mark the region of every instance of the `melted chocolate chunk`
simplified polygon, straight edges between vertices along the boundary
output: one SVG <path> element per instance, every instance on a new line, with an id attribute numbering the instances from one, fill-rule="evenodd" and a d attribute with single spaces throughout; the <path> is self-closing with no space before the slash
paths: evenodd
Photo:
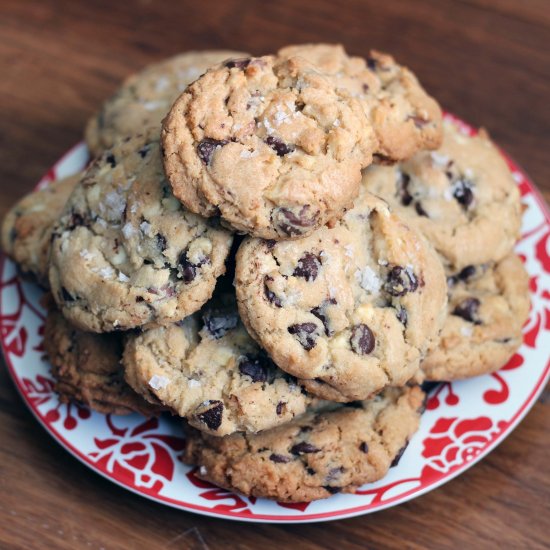
<path id="1" fill-rule="evenodd" d="M 150 144 L 146 145 L 140 149 L 139 148 L 138 152 L 141 158 L 145 158 L 151 148 Z"/>
<path id="2" fill-rule="evenodd" d="M 326 479 L 327 483 L 335 480 L 339 478 L 344 471 L 344 467 L 340 466 L 342 467 L 337 467 L 330 469 L 326 477 Z"/>
<path id="3" fill-rule="evenodd" d="M 308 282 L 313 281 L 317 278 L 319 269 L 321 266 L 320 257 L 309 252 L 306 252 L 299 260 L 297 266 L 293 272 L 293 276 L 298 277 L 304 278 Z"/>
<path id="4" fill-rule="evenodd" d="M 359 446 L 359 450 L 364 453 L 368 453 L 369 450 L 367 442 L 362 442 Z"/>
<path id="5" fill-rule="evenodd" d="M 332 298 L 325 301 L 321 304 L 311 310 L 311 313 L 320 320 L 323 324 L 325 331 L 326 336 L 332 336 L 333 332 L 330 327 L 329 320 L 327 314 L 327 306 L 331 304 L 333 305 L 337 303 L 336 299 Z"/>
<path id="6" fill-rule="evenodd" d="M 63 301 L 67 302 L 71 302 L 76 300 L 75 299 L 68 291 L 65 287 L 62 287 L 61 290 L 62 297 Z"/>
<path id="7" fill-rule="evenodd" d="M 341 487 L 329 486 L 328 485 L 323 487 L 325 490 L 331 494 L 336 494 L 342 491 L 342 489 Z"/>
<path id="8" fill-rule="evenodd" d="M 410 193 L 408 189 L 411 179 L 409 175 L 401 171 L 400 172 L 400 176 L 397 182 L 397 195 L 403 205 L 407 206 L 411 204 L 413 200 L 413 197 Z"/>
<path id="9" fill-rule="evenodd" d="M 288 326 L 288 332 L 293 335 L 296 336 L 299 342 L 306 351 L 309 351 L 314 348 L 316 344 L 316 340 L 318 336 L 316 333 L 317 329 L 317 325 L 314 323 L 307 322 L 305 323 L 296 324 Z"/>
<path id="10" fill-rule="evenodd" d="M 276 407 L 276 414 L 279 416 L 283 413 L 284 407 L 286 404 L 286 403 L 281 401 L 281 402 L 278 403 Z"/>
<path id="11" fill-rule="evenodd" d="M 372 71 L 376 71 L 377 67 L 377 60 L 371 57 L 367 57 L 366 61 L 367 63 L 367 67 Z"/>
<path id="12" fill-rule="evenodd" d="M 476 274 L 476 269 L 474 265 L 469 265 L 465 267 L 458 273 L 458 278 L 463 281 L 467 281 Z"/>
<path id="13" fill-rule="evenodd" d="M 108 153 L 105 159 L 107 163 L 109 163 L 113 169 L 117 164 L 115 156 L 111 153 Z"/>
<path id="14" fill-rule="evenodd" d="M 264 281 L 264 294 L 268 301 L 272 304 L 279 308 L 282 308 L 282 303 L 279 297 L 272 291 L 268 288 L 267 282 L 273 281 L 273 278 L 269 276 L 265 276 Z"/>
<path id="15" fill-rule="evenodd" d="M 285 143 L 281 140 L 273 136 L 268 136 L 264 142 L 275 151 L 279 157 L 284 156 L 294 151 L 294 146 Z"/>
<path id="16" fill-rule="evenodd" d="M 275 214 L 275 223 L 287 236 L 294 236 L 303 234 L 306 230 L 315 225 L 318 216 L 318 212 L 311 212 L 311 205 L 304 205 L 298 209 L 296 208 L 287 208 L 283 207 L 278 209 Z"/>
<path id="17" fill-rule="evenodd" d="M 417 290 L 419 284 L 418 280 L 413 272 L 411 268 L 405 268 L 401 266 L 395 266 L 389 271 L 384 288 L 391 296 L 402 296 L 409 292 L 413 292 Z"/>
<path id="18" fill-rule="evenodd" d="M 195 415 L 202 422 L 206 424 L 209 429 L 216 430 L 221 426 L 224 407 L 222 402 L 218 400 L 211 400 L 202 404 L 199 408 L 203 410 Z"/>
<path id="19" fill-rule="evenodd" d="M 251 61 L 251 59 L 249 58 L 237 58 L 239 59 L 234 59 L 226 61 L 225 64 L 226 67 L 231 69 L 232 68 L 237 68 L 243 70 L 247 68 Z"/>
<path id="20" fill-rule="evenodd" d="M 239 371 L 242 375 L 249 376 L 253 382 L 266 382 L 268 378 L 268 369 L 269 367 L 266 363 L 264 358 L 260 356 L 253 357 L 245 356 L 239 360 Z"/>
<path id="21" fill-rule="evenodd" d="M 167 247 L 167 243 L 166 238 L 165 236 L 157 232 L 156 237 L 156 244 L 160 251 L 165 251 Z"/>
<path id="22" fill-rule="evenodd" d="M 365 324 L 359 324 L 352 327 L 351 331 L 350 344 L 353 351 L 360 355 L 365 355 L 370 353 L 374 350 L 375 344 L 375 338 L 370 328 Z"/>
<path id="23" fill-rule="evenodd" d="M 408 440 L 398 452 L 392 462 L 390 466 L 390 468 L 397 466 L 399 462 L 409 443 Z"/>
<path id="24" fill-rule="evenodd" d="M 69 221 L 67 225 L 67 230 L 71 231 L 75 229 L 75 228 L 79 226 L 83 226 L 87 225 L 85 219 L 81 214 L 76 212 L 72 212 Z"/>
<path id="25" fill-rule="evenodd" d="M 226 140 L 218 140 L 210 138 L 204 138 L 197 146 L 197 153 L 199 157 L 205 165 L 209 165 L 211 161 L 214 152 L 217 147 L 226 145 L 229 142 Z"/>
<path id="26" fill-rule="evenodd" d="M 452 313 L 452 314 L 460 317 L 467 321 L 471 322 L 475 324 L 480 324 L 481 322 L 478 317 L 478 312 L 480 305 L 480 300 L 476 298 L 466 298 L 456 306 Z"/>
<path id="27" fill-rule="evenodd" d="M 269 459 L 275 463 L 287 463 L 291 461 L 292 459 L 291 457 L 279 454 L 273 453 L 272 453 L 269 458 Z"/>
<path id="28" fill-rule="evenodd" d="M 454 187 L 453 194 L 454 198 L 467 210 L 472 203 L 474 198 L 472 189 L 473 185 L 471 181 L 463 179 L 460 179 L 454 183 Z"/>
<path id="29" fill-rule="evenodd" d="M 304 441 L 299 443 L 298 443 L 291 447 L 290 452 L 296 455 L 308 454 L 320 452 L 320 449 L 311 444 Z"/>
<path id="30" fill-rule="evenodd" d="M 427 217 L 429 218 L 429 216 L 422 206 L 421 203 L 422 202 L 416 202 L 415 205 L 415 209 L 416 213 L 420 216 Z"/>
<path id="31" fill-rule="evenodd" d="M 189 283 L 193 281 L 196 277 L 197 273 L 197 269 L 203 265 L 210 262 L 209 258 L 205 257 L 203 258 L 196 264 L 191 263 L 187 258 L 187 253 L 185 250 L 180 256 L 178 262 L 178 271 L 181 277 L 185 283 Z"/>

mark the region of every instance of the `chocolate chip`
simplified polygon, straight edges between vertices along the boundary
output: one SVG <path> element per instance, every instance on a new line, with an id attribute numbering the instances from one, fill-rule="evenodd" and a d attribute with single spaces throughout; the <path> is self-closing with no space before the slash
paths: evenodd
<path id="1" fill-rule="evenodd" d="M 273 453 L 269 456 L 270 460 L 276 463 L 287 463 L 291 461 L 292 459 L 291 457 L 279 454 Z"/>
<path id="2" fill-rule="evenodd" d="M 277 209 L 274 215 L 275 218 L 274 223 L 278 227 L 288 236 L 294 236 L 303 234 L 307 229 L 315 225 L 318 215 L 318 211 L 312 213 L 311 205 L 305 205 L 299 208 L 286 208 L 284 207 Z"/>
<path id="3" fill-rule="evenodd" d="M 281 140 L 273 136 L 268 136 L 264 142 L 275 151 L 279 157 L 284 156 L 294 151 L 294 146 L 286 144 Z"/>
<path id="4" fill-rule="evenodd" d="M 330 327 L 329 319 L 327 315 L 327 306 L 331 304 L 333 305 L 337 303 L 336 299 L 331 298 L 311 310 L 311 313 L 320 320 L 323 324 L 325 331 L 326 336 L 332 336 L 333 332 Z"/>
<path id="5" fill-rule="evenodd" d="M 415 209 L 416 213 L 420 216 L 427 217 L 429 218 L 429 216 L 422 206 L 420 201 L 419 203 L 419 201 L 415 203 Z"/>
<path id="6" fill-rule="evenodd" d="M 108 153 L 105 159 L 107 163 L 109 163 L 113 169 L 117 164 L 115 157 L 112 153 Z"/>
<path id="7" fill-rule="evenodd" d="M 454 198 L 466 209 L 472 204 L 474 197 L 472 189 L 473 185 L 469 180 L 461 179 L 454 183 L 453 188 L 454 186 L 453 194 Z"/>
<path id="8" fill-rule="evenodd" d="M 288 327 L 288 332 L 293 335 L 296 336 L 299 342 L 306 351 L 309 351 L 314 348 L 316 344 L 316 340 L 318 336 L 316 333 L 318 327 L 315 323 L 308 322 L 304 323 L 294 324 Z"/>
<path id="9" fill-rule="evenodd" d="M 408 189 L 411 179 L 409 175 L 401 171 L 400 170 L 399 177 L 397 184 L 397 195 L 403 205 L 406 206 L 410 205 L 413 200 L 413 196 L 410 194 Z"/>
<path id="10" fill-rule="evenodd" d="M 365 324 L 359 324 L 352 327 L 351 331 L 350 344 L 353 351 L 358 354 L 363 355 L 369 354 L 374 350 L 375 344 L 375 338 L 370 328 Z"/>
<path id="11" fill-rule="evenodd" d="M 394 458 L 390 466 L 390 468 L 397 466 L 399 462 L 409 443 L 408 440 L 398 452 Z"/>
<path id="12" fill-rule="evenodd" d="M 367 67 L 372 71 L 376 71 L 377 67 L 377 60 L 371 57 L 367 57 L 366 61 L 367 63 Z"/>
<path id="13" fill-rule="evenodd" d="M 146 154 L 147 155 L 151 148 L 151 145 L 149 144 L 145 146 L 138 150 L 138 152 L 141 158 L 145 158 Z"/>
<path id="14" fill-rule="evenodd" d="M 481 322 L 478 317 L 478 310 L 480 306 L 480 300 L 476 298 L 466 298 L 456 306 L 452 313 L 452 314 L 460 317 L 467 321 L 477 324 L 480 324 Z"/>
<path id="15" fill-rule="evenodd" d="M 206 424 L 209 429 L 216 430 L 221 426 L 223 414 L 224 407 L 222 402 L 218 400 L 209 400 L 199 406 L 200 412 L 196 413 L 196 417 L 202 422 Z"/>
<path id="16" fill-rule="evenodd" d="M 251 356 L 243 356 L 239 362 L 239 371 L 242 375 L 249 376 L 253 382 L 266 382 L 268 378 L 268 365 L 266 364 L 261 356 L 249 357 Z"/>
<path id="17" fill-rule="evenodd" d="M 276 407 L 276 414 L 279 416 L 283 413 L 284 407 L 286 404 L 286 402 L 282 402 L 282 401 L 278 403 Z"/>
<path id="18" fill-rule="evenodd" d="M 476 267 L 472 265 L 469 265 L 465 267 L 458 273 L 458 278 L 463 281 L 467 281 L 476 274 Z"/>
<path id="19" fill-rule="evenodd" d="M 308 454 L 320 452 L 320 449 L 309 443 L 304 441 L 294 445 L 290 450 L 291 453 L 297 455 Z"/>
<path id="20" fill-rule="evenodd" d="M 336 494 L 342 491 L 342 487 L 327 486 L 322 487 L 328 492 L 331 494 Z"/>
<path id="21" fill-rule="evenodd" d="M 384 284 L 384 288 L 391 296 L 402 296 L 409 292 L 413 292 L 417 290 L 419 284 L 418 280 L 413 272 L 411 268 L 405 268 L 401 266 L 394 266 L 388 274 L 386 283 Z"/>
<path id="22" fill-rule="evenodd" d="M 67 230 L 71 231 L 72 230 L 79 226 L 85 226 L 86 224 L 84 217 L 79 213 L 75 212 L 72 212 L 69 221 L 67 225 Z"/>
<path id="23" fill-rule="evenodd" d="M 165 236 L 157 232 L 156 237 L 156 244 L 160 251 L 165 251 L 167 247 L 167 243 L 166 238 Z"/>
<path id="24" fill-rule="evenodd" d="M 329 482 L 333 481 L 339 478 L 344 471 L 344 467 L 340 466 L 342 467 L 337 467 L 330 469 L 326 477 L 326 481 Z"/>
<path id="25" fill-rule="evenodd" d="M 317 278 L 319 269 L 321 265 L 319 256 L 317 256 L 307 251 L 298 261 L 297 267 L 294 269 L 293 276 L 298 277 L 304 278 L 307 282 L 313 281 Z"/>
<path id="26" fill-rule="evenodd" d="M 269 276 L 264 276 L 264 294 L 269 302 L 279 308 L 281 308 L 282 304 L 280 298 L 272 291 L 268 288 L 267 282 L 273 281 L 273 278 Z"/>
<path id="27" fill-rule="evenodd" d="M 65 287 L 62 287 L 61 290 L 63 301 L 67 302 L 71 302 L 75 300 L 75 299 L 68 291 Z"/>
<path id="28" fill-rule="evenodd" d="M 237 58 L 239 59 L 234 59 L 226 61 L 225 64 L 226 67 L 231 69 L 232 68 L 237 68 L 243 70 L 248 67 L 249 63 L 250 65 L 251 59 L 249 58 Z"/>
<path id="29" fill-rule="evenodd" d="M 408 318 L 407 310 L 403 307 L 399 307 L 397 310 L 396 316 L 399 321 L 406 327 L 407 326 Z"/>
<path id="30" fill-rule="evenodd" d="M 187 253 L 185 250 L 180 256 L 178 260 L 178 271 L 181 277 L 185 283 L 189 283 L 193 281 L 196 277 L 198 268 L 207 263 L 210 263 L 210 258 L 204 257 L 197 263 L 191 263 L 187 258 Z"/>
<path id="31" fill-rule="evenodd" d="M 306 470 L 307 474 L 312 476 L 316 474 L 316 472 L 313 468 L 309 467 Z"/>
<path id="32" fill-rule="evenodd" d="M 226 335 L 228 332 L 236 327 L 238 323 L 238 317 L 236 313 L 220 311 L 210 310 L 204 313 L 203 318 L 204 325 L 211 336 L 215 339 L 219 339 Z"/>
<path id="33" fill-rule="evenodd" d="M 364 453 L 368 453 L 369 450 L 368 445 L 366 442 L 362 442 L 359 446 L 359 450 Z"/>
<path id="34" fill-rule="evenodd" d="M 218 146 L 224 146 L 229 142 L 226 140 L 218 140 L 210 138 L 205 138 L 198 144 L 197 149 L 197 153 L 198 155 L 205 165 L 209 165 L 211 161 L 213 153 Z"/>

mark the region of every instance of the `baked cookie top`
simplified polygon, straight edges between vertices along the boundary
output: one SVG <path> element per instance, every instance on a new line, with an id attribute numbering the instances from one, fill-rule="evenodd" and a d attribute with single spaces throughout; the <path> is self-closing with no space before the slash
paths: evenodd
<path id="1" fill-rule="evenodd" d="M 204 73 L 209 67 L 229 58 L 240 57 L 247 55 L 239 52 L 220 50 L 186 52 L 150 65 L 141 71 L 128 77 L 117 91 L 104 103 L 99 111 L 89 119 L 85 132 L 85 140 L 94 157 L 115 145 L 116 141 L 129 135 L 146 134 L 153 139 L 159 139 L 161 122 L 175 100 L 187 85 Z"/>
<path id="2" fill-rule="evenodd" d="M 183 461 L 200 467 L 195 475 L 217 485 L 249 496 L 270 498 L 283 502 L 306 502 L 324 498 L 339 492 L 352 493 L 365 483 L 373 482 L 383 477 L 391 467 L 397 464 L 413 434 L 417 431 L 423 406 L 424 394 L 419 387 L 389 388 L 381 394 L 369 400 L 348 405 L 333 405 L 333 410 L 311 411 L 281 426 L 256 434 L 234 434 L 220 439 L 188 428 Z"/>
<path id="3" fill-rule="evenodd" d="M 163 123 L 162 135 L 165 171 L 176 196 L 192 211 L 208 216 L 219 214 L 226 223 L 238 231 L 265 238 L 288 239 L 307 235 L 327 222 L 342 215 L 343 210 L 351 205 L 359 189 L 360 169 L 370 164 L 376 144 L 376 138 L 360 100 L 345 89 L 338 87 L 332 79 L 302 57 L 266 56 L 231 60 L 210 69 L 190 86 L 176 101 Z"/>
<path id="4" fill-rule="evenodd" d="M 255 432 L 285 423 L 305 411 L 312 398 L 305 394 L 294 379 L 276 367 L 267 356 L 250 337 L 240 321 L 234 298 L 227 294 L 218 297 L 204 307 L 202 311 L 176 324 L 146 331 L 139 335 L 130 336 L 125 346 L 124 359 L 127 382 L 139 393 L 153 402 L 161 402 L 177 414 L 188 419 L 189 423 L 200 430 L 219 436 L 239 431 Z"/>
<path id="5" fill-rule="evenodd" d="M 134 137 L 118 144 L 93 162 L 69 199 L 62 216 L 53 233 L 49 278 L 53 295 L 64 315 L 81 329 L 102 332 L 175 322 L 198 310 L 211 296 L 218 276 L 225 272 L 225 263 L 232 241 L 231 234 L 219 226 L 217 219 L 206 220 L 185 210 L 173 195 L 164 177 L 158 142 L 144 142 L 143 137 Z"/>
<path id="6" fill-rule="evenodd" d="M 17 263 L 22 271 L 32 275 L 44 287 L 48 288 L 48 259 L 53 226 L 57 221 L 70 194 L 81 177 L 81 172 L 63 179 L 52 182 L 46 187 L 40 190 L 29 193 L 16 203 L 8 212 L 3 220 L 1 233 L 3 250 L 11 259 Z"/>
<path id="7" fill-rule="evenodd" d="M 448 288 L 449 294 L 448 313 L 442 330 L 440 343 L 427 356 L 422 363 L 421 368 L 427 380 L 444 381 L 471 377 L 495 371 L 505 364 L 522 343 L 522 327 L 527 318 L 529 310 L 528 275 L 519 257 L 512 252 L 502 260 L 493 265 L 467 266 L 459 272 L 448 276 Z"/>
<path id="8" fill-rule="evenodd" d="M 437 336 L 445 315 L 446 287 L 442 266 L 434 251 L 420 234 L 410 229 L 379 199 L 362 189 L 353 209 L 330 227 L 324 227 L 311 236 L 297 240 L 279 242 L 247 238 L 237 252 L 235 285 L 241 316 L 250 333 L 267 351 L 280 368 L 296 376 L 309 391 L 325 399 L 347 401 L 368 398 L 388 385 L 397 386 L 405 384 L 415 373 L 426 348 Z"/>
<path id="9" fill-rule="evenodd" d="M 397 63 L 392 56 L 371 49 L 367 59 L 355 56 L 348 56 L 341 45 L 320 43 L 288 46 L 278 51 L 280 57 L 303 57 L 321 70 L 333 80 L 338 88 L 346 89 L 355 97 L 360 99 L 367 113 L 378 142 L 375 151 L 375 159 L 385 163 L 408 159 L 419 150 L 436 148 L 442 144 L 442 114 L 438 103 L 428 95 L 412 72 Z"/>
<path id="10" fill-rule="evenodd" d="M 450 269 L 459 270 L 469 265 L 477 265 L 502 259 L 509 253 L 520 234 L 521 210 L 519 191 L 502 156 L 483 130 L 473 137 L 467 136 L 451 122 L 445 121 L 444 126 L 444 142 L 437 152 L 421 152 L 408 161 L 391 167 L 371 166 L 364 173 L 363 182 L 367 189 L 385 199 L 395 211 L 404 216 L 407 221 L 422 231 L 434 246 Z"/>
<path id="11" fill-rule="evenodd" d="M 149 403 L 131 389 L 124 379 L 124 372 L 121 364 L 122 350 L 122 334 L 97 334 L 80 331 L 69 323 L 59 311 L 51 310 L 46 317 L 44 336 L 44 347 L 52 365 L 51 372 L 55 380 L 55 389 L 61 402 L 66 403 L 73 401 L 81 402 L 92 409 L 105 414 L 126 414 L 137 412 L 147 416 L 158 414 L 163 409 L 159 405 Z"/>

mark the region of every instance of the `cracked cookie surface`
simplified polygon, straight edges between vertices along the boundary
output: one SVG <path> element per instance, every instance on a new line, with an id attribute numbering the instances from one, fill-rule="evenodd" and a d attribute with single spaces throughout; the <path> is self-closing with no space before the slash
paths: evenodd
<path id="1" fill-rule="evenodd" d="M 324 227 L 311 236 L 299 240 L 279 242 L 247 238 L 240 246 L 237 256 L 235 283 L 241 316 L 250 333 L 267 351 L 279 367 L 297 377 L 307 390 L 324 399 L 346 401 L 368 398 L 388 385 L 404 385 L 416 372 L 423 354 L 437 336 L 445 315 L 446 287 L 442 266 L 435 252 L 419 233 L 411 230 L 379 199 L 362 189 L 353 209 L 349 210 L 342 219 L 331 227 Z"/>
<path id="2" fill-rule="evenodd" d="M 117 91 L 102 106 L 98 113 L 89 119 L 85 132 L 86 143 L 94 156 L 100 155 L 104 150 L 112 147 L 116 141 L 129 135 L 146 134 L 153 139 L 159 139 L 161 122 L 173 103 L 186 86 L 203 74 L 209 67 L 226 59 L 246 55 L 240 52 L 221 50 L 208 50 L 186 52 L 148 66 L 141 71 L 128 77 Z"/>
<path id="3" fill-rule="evenodd" d="M 130 336 L 125 346 L 124 359 L 127 381 L 140 394 L 154 402 L 161 402 L 178 415 L 187 418 L 190 424 L 201 430 L 219 436 L 239 431 L 257 432 L 289 421 L 304 411 L 313 399 L 304 393 L 294 378 L 279 370 L 250 337 L 239 319 L 235 299 L 228 294 L 216 297 L 204 307 L 202 311 L 176 324 L 146 331 L 139 335 Z"/>
<path id="4" fill-rule="evenodd" d="M 72 326 L 59 311 L 51 310 L 46 317 L 44 336 L 44 346 L 52 366 L 51 372 L 55 380 L 55 390 L 63 404 L 76 401 L 84 404 L 96 411 L 106 414 L 129 414 L 135 412 L 148 416 L 160 414 L 162 407 L 149 403 L 131 389 L 124 379 L 124 373 L 121 363 L 123 347 L 121 334 L 99 334 L 83 332 Z"/>
<path id="5" fill-rule="evenodd" d="M 440 149 L 435 152 L 421 152 L 408 161 L 391 167 L 371 166 L 364 172 L 363 181 L 368 190 L 388 201 L 392 208 L 423 233 L 438 251 L 449 268 L 459 270 L 469 265 L 477 265 L 502 259 L 509 253 L 520 234 L 521 208 L 519 192 L 505 160 L 482 129 L 475 137 L 466 136 L 453 122 L 444 121 L 444 140 Z"/>
<path id="6" fill-rule="evenodd" d="M 91 165 L 70 197 L 60 221 L 53 232 L 49 278 L 53 295 L 64 315 L 83 330 L 102 332 L 171 323 L 177 321 L 198 310 L 211 296 L 217 279 L 225 270 L 225 263 L 232 241 L 231 234 L 219 226 L 217 219 L 207 220 L 185 210 L 172 193 L 163 173 L 158 141 L 144 142 L 143 137 L 134 137 L 107 151 Z"/>
<path id="7" fill-rule="evenodd" d="M 309 234 L 330 220 L 341 216 L 344 209 L 350 206 L 359 189 L 360 169 L 370 164 L 376 144 L 376 138 L 360 100 L 338 86 L 319 69 L 301 57 L 263 57 L 231 60 L 210 69 L 178 98 L 163 123 L 162 135 L 165 171 L 176 196 L 191 210 L 206 216 L 220 214 L 224 222 L 238 231 L 265 238 L 288 239 Z"/>
<path id="8" fill-rule="evenodd" d="M 447 316 L 442 331 L 439 345 L 430 352 L 420 365 L 426 380 L 445 381 L 466 378 L 492 372 L 500 368 L 507 362 L 522 343 L 522 327 L 526 320 L 529 312 L 528 275 L 519 257 L 512 253 L 494 265 L 468 266 L 459 272 L 448 276 L 449 299 Z"/>
<path id="9" fill-rule="evenodd" d="M 410 439 L 418 428 L 425 395 L 419 387 L 390 388 L 370 400 L 347 405 L 333 405 L 334 410 L 309 412 L 284 425 L 256 434 L 234 434 L 220 439 L 191 429 L 187 430 L 184 462 L 199 466 L 196 476 L 220 486 L 250 496 L 274 499 L 283 502 L 306 502 L 324 498 L 336 493 L 354 493 L 361 485 L 381 479 L 390 468 L 398 463 Z"/>
<path id="10" fill-rule="evenodd" d="M 337 87 L 345 89 L 353 96 L 360 100 L 367 114 L 377 139 L 375 158 L 385 163 L 408 159 L 416 152 L 423 149 L 436 149 L 442 142 L 442 115 L 440 107 L 434 99 L 427 94 L 411 71 L 395 62 L 392 56 L 373 50 L 366 59 L 354 56 L 348 56 L 341 45 L 327 44 L 320 43 L 288 46 L 278 51 L 280 57 L 303 57 L 321 70 L 326 75 L 333 80 Z"/>
<path id="11" fill-rule="evenodd" d="M 2 225 L 2 248 L 6 254 L 18 264 L 21 270 L 34 276 L 43 287 L 48 287 L 48 260 L 52 230 L 61 214 L 67 200 L 80 178 L 81 172 L 60 180 L 52 182 L 46 187 L 40 190 L 31 192 L 16 203 L 5 216 Z"/>

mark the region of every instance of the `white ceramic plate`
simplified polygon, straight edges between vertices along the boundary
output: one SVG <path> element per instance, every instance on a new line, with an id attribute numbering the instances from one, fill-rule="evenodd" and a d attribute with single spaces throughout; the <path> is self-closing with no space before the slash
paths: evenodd
<path id="1" fill-rule="evenodd" d="M 330 520 L 374 512 L 419 496 L 454 478 L 488 453 L 506 437 L 526 414 L 544 387 L 550 372 L 549 350 L 550 324 L 550 216 L 540 196 L 526 175 L 511 160 L 507 159 L 527 209 L 523 219 L 522 238 L 517 247 L 531 277 L 531 313 L 524 329 L 524 344 L 507 365 L 497 373 L 450 384 L 441 384 L 432 390 L 419 432 L 414 436 L 397 466 L 380 482 L 364 486 L 354 495 L 339 494 L 310 504 L 282 504 L 262 499 L 246 498 L 216 487 L 195 477 L 193 469 L 183 464 L 179 459 L 183 444 L 180 422 L 169 417 L 147 420 L 139 416 L 106 416 L 77 405 L 62 405 L 57 399 L 42 348 L 44 313 L 39 304 L 40 290 L 19 277 L 15 265 L 7 259 L 0 259 L 0 314 L 1 344 L 10 373 L 25 402 L 52 437 L 93 470 L 118 484 L 139 494 L 174 507 L 203 514 L 239 520 L 288 523 Z M 89 159 L 85 145 L 79 144 L 64 155 L 40 182 L 39 187 L 82 169 Z M 467 134 L 474 131 L 459 120 L 447 115 Z"/>

